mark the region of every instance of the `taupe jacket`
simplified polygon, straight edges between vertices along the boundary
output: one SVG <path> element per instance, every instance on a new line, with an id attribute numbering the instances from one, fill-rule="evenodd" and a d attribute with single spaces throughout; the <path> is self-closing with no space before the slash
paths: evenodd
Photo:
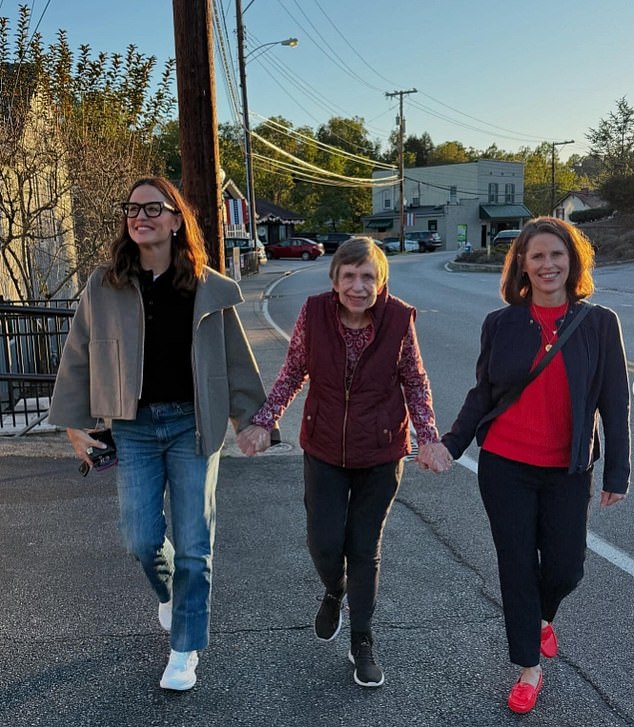
<path id="1" fill-rule="evenodd" d="M 81 297 L 63 352 L 56 380 L 48 418 L 53 425 L 69 428 L 94 428 L 97 418 L 135 420 L 142 387 L 144 340 L 144 316 L 141 292 L 136 279 L 130 287 L 118 289 L 103 284 L 104 267 L 92 273 Z M 208 268 L 205 279 L 198 284 L 195 299 L 193 325 L 192 361 L 197 429 L 201 451 L 208 456 L 222 447 L 229 419 L 237 431 L 247 426 L 251 417 L 265 401 L 266 397 L 257 366 L 234 306 L 243 301 L 239 288 L 235 282 Z"/>

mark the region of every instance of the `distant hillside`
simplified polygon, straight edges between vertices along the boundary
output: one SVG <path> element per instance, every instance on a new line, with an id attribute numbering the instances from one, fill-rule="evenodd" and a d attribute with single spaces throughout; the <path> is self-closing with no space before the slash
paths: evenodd
<path id="1" fill-rule="evenodd" d="M 596 253 L 596 259 L 598 263 L 616 261 L 634 260 L 634 215 L 621 215 L 617 214 L 610 218 L 594 222 L 580 224 L 579 226 L 595 245 Z"/>

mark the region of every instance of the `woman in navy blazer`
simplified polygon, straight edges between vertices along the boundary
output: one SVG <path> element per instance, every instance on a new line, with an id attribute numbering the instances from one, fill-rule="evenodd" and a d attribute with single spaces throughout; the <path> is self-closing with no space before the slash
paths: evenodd
<path id="1" fill-rule="evenodd" d="M 561 349 L 510 405 L 500 407 L 502 397 L 523 382 L 581 310 L 594 288 L 591 272 L 595 256 L 591 244 L 577 228 L 556 218 L 540 217 L 528 222 L 507 253 L 501 281 L 501 294 L 508 306 L 490 313 L 483 322 L 475 385 L 469 392 L 453 427 L 442 439 L 454 459 L 460 456 L 475 437 L 481 448 L 478 471 L 479 486 L 496 546 L 505 623 L 511 661 L 521 667 L 520 677 L 509 693 L 508 707 L 521 714 L 532 710 L 543 684 L 540 655 L 552 659 L 559 649 L 552 623 L 562 599 L 575 589 L 583 576 L 588 509 L 592 494 L 592 466 L 599 456 L 598 418 L 602 421 L 605 446 L 601 508 L 624 499 L 630 482 L 629 389 L 625 354 L 618 316 L 611 310 L 594 304 Z"/>

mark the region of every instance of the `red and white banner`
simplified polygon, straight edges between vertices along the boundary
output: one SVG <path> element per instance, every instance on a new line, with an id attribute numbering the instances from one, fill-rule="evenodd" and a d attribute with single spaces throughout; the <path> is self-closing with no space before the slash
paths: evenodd
<path id="1" fill-rule="evenodd" d="M 226 224 L 231 225 L 246 225 L 248 217 L 246 201 L 243 199 L 225 199 L 226 217 Z"/>

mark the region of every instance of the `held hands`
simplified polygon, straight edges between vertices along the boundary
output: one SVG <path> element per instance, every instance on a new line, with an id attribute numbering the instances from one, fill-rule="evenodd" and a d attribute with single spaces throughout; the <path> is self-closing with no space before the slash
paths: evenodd
<path id="1" fill-rule="evenodd" d="M 450 469 L 453 462 L 453 458 L 447 449 L 441 442 L 419 445 L 418 453 L 415 461 L 422 470 L 430 470 L 436 473 L 444 472 Z"/>
<path id="2" fill-rule="evenodd" d="M 271 440 L 270 433 L 262 427 L 255 425 L 250 425 L 238 433 L 237 438 L 238 445 L 243 454 L 247 456 L 253 456 L 259 452 L 265 451 L 271 444 Z"/>

